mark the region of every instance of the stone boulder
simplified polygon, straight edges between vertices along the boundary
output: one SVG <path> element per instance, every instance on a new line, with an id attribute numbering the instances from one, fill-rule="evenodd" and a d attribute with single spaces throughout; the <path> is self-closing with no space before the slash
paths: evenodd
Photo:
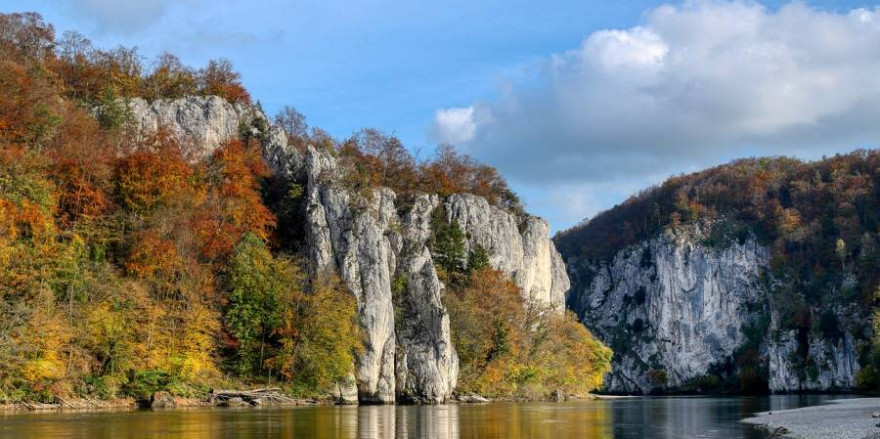
<path id="1" fill-rule="evenodd" d="M 176 402 L 173 396 L 169 393 L 165 391 L 158 391 L 151 394 L 149 401 L 149 408 L 155 409 L 174 408 L 177 406 Z"/>

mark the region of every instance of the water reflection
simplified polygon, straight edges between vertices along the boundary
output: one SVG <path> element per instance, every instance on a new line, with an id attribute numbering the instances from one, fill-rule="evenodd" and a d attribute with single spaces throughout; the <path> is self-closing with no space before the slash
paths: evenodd
<path id="1" fill-rule="evenodd" d="M 26 414 L 0 414 L 0 438 L 68 438 L 72 439 L 145 438 L 223 439 L 228 438 L 404 439 L 413 438 L 453 439 L 500 438 L 507 439 L 530 438 L 540 439 L 709 438 L 763 438 L 761 434 L 737 421 L 757 411 L 778 410 L 820 403 L 829 397 L 813 396 L 791 397 L 776 396 L 768 398 L 669 398 L 590 401 L 551 404 L 537 403 L 502 403 L 482 405 L 319 407 L 276 409 L 232 409 L 160 411 Z"/>

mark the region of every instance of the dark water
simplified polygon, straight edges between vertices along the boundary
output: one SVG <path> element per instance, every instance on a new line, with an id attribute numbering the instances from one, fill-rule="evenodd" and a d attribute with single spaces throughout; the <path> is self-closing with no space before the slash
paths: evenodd
<path id="1" fill-rule="evenodd" d="M 818 404 L 831 398 L 826 396 L 775 396 L 754 398 L 646 398 L 558 403 L 497 403 L 480 405 L 320 407 L 269 409 L 208 409 L 159 411 L 16 414 L 0 414 L 0 438 L 74 438 L 81 439 L 130 438 L 179 438 L 183 439 L 222 438 L 370 438 L 515 439 L 522 438 L 545 439 L 615 439 L 630 438 L 675 439 L 684 438 L 763 439 L 767 436 L 738 421 L 758 411 L 775 410 Z"/>

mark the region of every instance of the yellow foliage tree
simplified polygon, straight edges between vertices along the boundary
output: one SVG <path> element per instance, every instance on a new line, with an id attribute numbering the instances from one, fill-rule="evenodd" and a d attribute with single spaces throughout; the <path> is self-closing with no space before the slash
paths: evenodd
<path id="1" fill-rule="evenodd" d="M 449 311 L 454 344 L 461 362 L 458 391 L 496 395 L 541 396 L 557 390 L 569 393 L 584 394 L 601 386 L 603 376 L 610 368 L 611 351 L 600 342 L 570 313 L 561 314 L 538 303 L 526 303 L 516 285 L 500 271 L 486 268 L 472 271 L 463 287 L 448 291 L 443 299 Z"/>

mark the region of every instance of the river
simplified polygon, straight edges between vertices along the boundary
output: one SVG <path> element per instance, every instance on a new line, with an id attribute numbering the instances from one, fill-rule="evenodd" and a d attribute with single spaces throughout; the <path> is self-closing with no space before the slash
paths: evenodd
<path id="1" fill-rule="evenodd" d="M 763 439 L 767 436 L 738 421 L 758 411 L 778 410 L 822 403 L 833 397 L 812 396 L 635 398 L 557 403 L 497 403 L 477 405 L 406 406 L 341 406 L 241 409 L 201 409 L 40 413 L 0 413 L 0 438 L 37 439 L 173 438 L 178 439 L 321 438 L 370 439 L 374 438 L 497 439 L 618 439 L 631 438 L 676 439 L 684 438 Z"/>

